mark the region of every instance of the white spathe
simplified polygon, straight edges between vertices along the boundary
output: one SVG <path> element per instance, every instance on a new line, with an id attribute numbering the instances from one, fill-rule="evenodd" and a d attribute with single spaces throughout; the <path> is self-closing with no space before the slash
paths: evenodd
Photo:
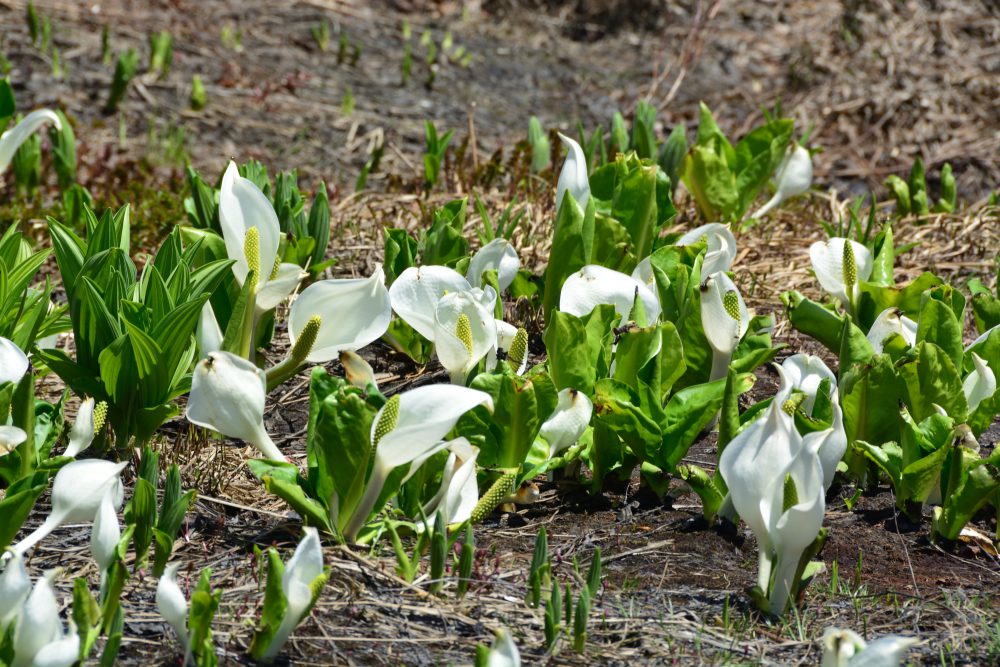
<path id="1" fill-rule="evenodd" d="M 557 184 L 556 201 L 556 212 L 560 209 L 563 199 L 567 192 L 578 204 L 581 209 L 586 209 L 590 197 L 589 172 L 586 157 L 580 145 L 574 140 L 560 133 L 559 137 L 562 143 L 569 151 L 561 169 Z"/>
<path id="2" fill-rule="evenodd" d="M 498 319 L 495 322 L 497 336 L 495 346 L 487 353 L 486 360 L 486 368 L 487 372 L 493 372 L 497 364 L 497 350 L 501 349 L 508 353 L 517 335 L 518 327 Z M 521 375 L 527 370 L 528 356 L 527 351 L 521 360 L 519 366 L 516 370 L 516 375 Z"/>
<path id="3" fill-rule="evenodd" d="M 519 651 L 508 630 L 501 628 L 496 631 L 495 639 L 490 647 L 486 663 L 487 667 L 520 667 L 521 661 Z"/>
<path id="4" fill-rule="evenodd" d="M 94 411 L 95 407 L 95 399 L 91 397 L 82 401 L 72 427 L 69 434 L 69 441 L 64 456 L 75 457 L 87 449 L 92 443 L 95 437 Z"/>
<path id="5" fill-rule="evenodd" d="M 856 303 L 860 281 L 866 281 L 870 278 L 873 268 L 873 258 L 869 248 L 852 240 L 834 236 L 826 241 L 817 241 L 810 246 L 809 253 L 813 270 L 822 288 L 829 294 L 839 300 L 844 307 L 852 311 Z M 844 259 L 848 243 L 855 262 L 856 272 L 852 280 L 845 268 Z"/>
<path id="6" fill-rule="evenodd" d="M 713 352 L 713 361 L 710 380 L 717 380 L 726 376 L 733 352 L 748 329 L 750 321 L 749 311 L 737 287 L 725 272 L 719 272 L 709 276 L 701 285 L 700 296 L 700 307 L 702 328 Z"/>
<path id="7" fill-rule="evenodd" d="M 195 365 L 186 416 L 190 422 L 216 431 L 228 437 L 240 439 L 254 446 L 269 460 L 284 461 L 284 456 L 270 438 L 264 426 L 263 419 L 266 397 L 266 374 L 252 363 L 230 352 L 214 351 Z"/>
<path id="8" fill-rule="evenodd" d="M 514 280 L 520 267 L 520 262 L 517 252 L 511 243 L 506 238 L 496 238 L 480 248 L 470 260 L 466 277 L 471 286 L 482 287 L 482 276 L 488 270 L 496 270 L 499 289 L 503 293 Z"/>
<path id="9" fill-rule="evenodd" d="M 235 162 L 230 161 L 222 179 L 219 198 L 219 209 L 220 223 L 229 259 L 234 260 L 233 271 L 239 283 L 243 284 L 249 271 L 249 265 L 245 250 L 246 233 L 252 228 L 256 228 L 259 236 L 259 258 L 260 274 L 257 278 L 257 311 L 262 312 L 272 309 L 292 292 L 306 274 L 297 265 L 286 263 L 279 264 L 277 273 L 272 280 L 272 272 L 278 260 L 281 233 L 279 220 L 268 197 L 250 180 L 240 175 Z"/>
<path id="10" fill-rule="evenodd" d="M 101 572 L 106 572 L 114 560 L 115 551 L 122 534 L 117 515 L 115 488 L 110 486 L 102 499 L 92 527 L 91 544 L 91 553 Z"/>
<path id="11" fill-rule="evenodd" d="M 4 634 L 11 623 L 15 621 L 20 614 L 21 607 L 31 590 L 31 582 L 23 558 L 19 553 L 15 552 L 7 562 L 5 567 L 0 575 L 0 635 Z"/>
<path id="12" fill-rule="evenodd" d="M 27 356 L 17 345 L 7 338 L 0 337 L 0 385 L 9 382 L 18 382 L 28 370 L 29 366 L 29 362 Z"/>
<path id="13" fill-rule="evenodd" d="M 13 451 L 20 445 L 27 440 L 27 433 L 22 429 L 16 426 L 2 425 L 0 428 L 0 458 Z"/>
<path id="14" fill-rule="evenodd" d="M 706 242 L 706 253 L 702 262 L 701 275 L 711 276 L 716 273 L 729 271 L 736 256 L 736 240 L 728 225 L 717 223 L 707 223 L 687 232 L 676 241 L 674 245 L 681 246 L 692 245 L 704 238 Z"/>
<path id="15" fill-rule="evenodd" d="M 429 265 L 420 267 L 410 267 L 403 271 L 391 285 L 389 291 L 392 308 L 408 325 L 429 340 L 434 341 L 435 329 L 435 310 L 440 299 L 447 293 L 471 290 L 469 282 L 455 270 L 444 266 Z"/>
<path id="16" fill-rule="evenodd" d="M 817 452 L 823 470 L 824 490 L 829 489 L 835 476 L 837 466 L 847 449 L 848 440 L 843 420 L 843 413 L 840 405 L 836 377 L 819 357 L 802 353 L 787 358 L 781 365 L 782 393 L 786 397 L 793 388 L 801 391 L 806 395 L 801 407 L 811 416 L 821 384 L 825 379 L 829 381 L 828 396 L 831 402 L 831 426 L 821 431 L 812 432 L 804 436 L 804 446 Z"/>
<path id="17" fill-rule="evenodd" d="M 61 130 L 61 121 L 56 113 L 47 109 L 39 109 L 31 112 L 10 129 L 0 134 L 0 176 L 4 173 L 13 159 L 18 149 L 26 140 L 46 123 L 50 123 Z"/>
<path id="18" fill-rule="evenodd" d="M 868 331 L 867 338 L 876 354 L 881 354 L 886 340 L 893 335 L 898 333 L 911 348 L 916 343 L 917 329 L 917 323 L 904 315 L 898 308 L 887 308 L 878 315 Z"/>
<path id="19" fill-rule="evenodd" d="M 325 363 L 334 359 L 344 350 L 357 350 L 376 340 L 387 331 L 391 318 L 391 305 L 389 293 L 385 286 L 382 266 L 378 264 L 370 277 L 357 279 L 335 279 L 318 281 L 308 286 L 295 300 L 292 304 L 288 321 L 289 337 L 293 347 L 307 324 L 313 316 L 319 315 L 322 319 L 316 341 L 307 357 L 309 363 Z"/>
<path id="20" fill-rule="evenodd" d="M 196 332 L 196 339 L 199 355 L 203 358 L 209 355 L 209 353 L 221 350 L 223 345 L 224 335 L 219 325 L 210 301 L 206 300 L 201 310 Z"/>
<path id="21" fill-rule="evenodd" d="M 285 565 L 282 580 L 282 586 L 286 602 L 285 613 L 267 651 L 262 658 L 267 663 L 275 658 L 296 626 L 300 623 L 312 604 L 314 593 L 313 589 L 315 580 L 322 576 L 324 571 L 322 547 L 317 530 L 312 527 L 305 527 L 303 537 L 290 560 Z"/>
<path id="22" fill-rule="evenodd" d="M 48 647 L 61 643 L 65 639 L 72 641 L 71 635 L 78 637 L 74 630 L 64 636 L 62 624 L 59 614 L 59 606 L 51 586 L 51 582 L 57 574 L 58 570 L 48 570 L 41 576 L 23 604 L 15 627 L 13 640 L 14 658 L 11 667 L 26 667 L 38 664 L 38 657 L 41 653 L 45 665 L 52 667 L 68 667 L 76 661 L 77 655 L 73 653 L 73 659 L 68 661 L 55 661 L 57 657 L 63 655 L 66 645 L 60 646 L 56 649 L 49 649 L 48 657 L 41 652 Z"/>
<path id="23" fill-rule="evenodd" d="M 371 513 L 389 475 L 395 467 L 409 464 L 441 446 L 441 441 L 463 414 L 482 404 L 492 412 L 493 402 L 489 394 L 462 386 L 447 384 L 433 384 L 415 388 L 398 395 L 397 414 L 393 428 L 376 441 L 376 433 L 386 409 L 382 407 L 375 416 L 372 424 L 370 440 L 375 452 L 373 467 L 362 498 L 344 531 L 345 539 L 354 540 Z"/>
<path id="24" fill-rule="evenodd" d="M 574 445 L 584 433 L 589 425 L 593 410 L 593 403 L 587 395 L 580 391 L 570 388 L 564 388 L 559 392 L 556 408 L 541 426 L 539 434 L 549 446 L 549 457 L 551 458 Z"/>
<path id="25" fill-rule="evenodd" d="M 448 443 L 449 456 L 445 464 L 441 485 L 437 494 L 423 507 L 424 515 L 430 518 L 441 512 L 447 525 L 463 523 L 469 519 L 479 500 L 478 485 L 476 475 L 476 462 L 480 450 L 464 438 L 458 438 Z"/>
<path id="26" fill-rule="evenodd" d="M 974 412 L 984 399 L 992 397 L 997 390 L 997 380 L 993 371 L 979 355 L 974 352 L 971 355 L 974 367 L 963 383 L 963 393 L 965 394 L 970 412 Z"/>
<path id="27" fill-rule="evenodd" d="M 489 285 L 485 290 L 477 288 L 445 294 L 438 302 L 434 310 L 434 332 L 435 352 L 455 384 L 464 384 L 470 372 L 497 344 L 496 320 L 493 315 L 497 294 Z M 468 320 L 471 337 L 470 341 L 463 341 L 457 334 L 459 319 L 464 315 Z"/>
<path id="28" fill-rule="evenodd" d="M 177 572 L 182 563 L 176 562 L 167 565 L 157 584 L 156 597 L 157 608 L 159 613 L 167 622 L 173 631 L 185 652 L 187 652 L 189 639 L 187 626 L 188 604 L 186 599 L 177 582 Z"/>
<path id="29" fill-rule="evenodd" d="M 856 633 L 848 629 L 826 628 L 822 638 L 822 650 L 821 667 L 897 667 L 902 661 L 908 649 L 919 642 L 914 638 L 897 636 L 886 636 L 869 643 Z"/>
<path id="30" fill-rule="evenodd" d="M 789 147 L 784 157 L 775 172 L 776 191 L 772 198 L 750 217 L 758 219 L 789 198 L 805 193 L 811 186 L 813 170 L 811 156 L 807 149 L 795 143 Z"/>
<path id="31" fill-rule="evenodd" d="M 559 310 L 578 317 L 586 316 L 597 306 L 603 304 L 613 305 L 620 316 L 626 319 L 630 314 L 637 294 L 643 305 L 648 322 L 655 322 L 660 314 L 660 306 L 657 296 L 643 283 L 631 276 L 599 265 L 586 265 L 565 280 L 560 293 Z"/>
<path id="32" fill-rule="evenodd" d="M 23 554 L 51 532 L 62 525 L 69 523 L 86 523 L 93 522 L 109 490 L 116 512 L 124 501 L 124 492 L 120 477 L 121 472 L 129 462 L 116 463 L 95 459 L 86 459 L 69 462 L 58 471 L 53 482 L 51 494 L 52 509 L 42 525 L 11 549 L 17 554 Z"/>
<path id="33" fill-rule="evenodd" d="M 735 508 L 757 538 L 759 553 L 758 586 L 768 594 L 771 614 L 784 613 L 794 583 L 793 579 L 802 553 L 815 539 L 822 525 L 825 506 L 824 473 L 819 457 L 813 446 L 808 446 L 796 430 L 793 417 L 781 409 L 791 393 L 791 386 L 784 376 L 784 371 L 778 367 L 782 380 L 782 387 L 763 416 L 741 431 L 725 448 L 720 458 L 719 469 L 725 480 Z M 795 489 L 795 502 L 785 509 L 786 479 L 790 479 Z"/>

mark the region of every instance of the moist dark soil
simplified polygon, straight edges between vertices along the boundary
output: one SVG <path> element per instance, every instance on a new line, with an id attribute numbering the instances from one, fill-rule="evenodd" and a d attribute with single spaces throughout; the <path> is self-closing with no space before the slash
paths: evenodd
<path id="1" fill-rule="evenodd" d="M 531 114 L 547 127 L 575 134 L 577 120 L 589 131 L 644 96 L 659 107 L 661 135 L 681 121 L 694 129 L 699 99 L 711 106 L 726 133 L 740 137 L 777 99 L 824 150 L 816 159 L 817 192 L 740 236 L 736 278 L 752 307 L 777 315 L 776 341 L 834 362 L 832 355 L 783 321 L 778 295 L 789 288 L 820 296 L 807 270 L 806 248 L 824 235 L 817 222 L 843 215 L 843 195 L 874 191 L 884 199 L 883 178 L 906 173 L 916 155 L 924 156 L 933 196 L 940 167 L 951 161 L 964 205 L 955 215 L 898 224 L 895 237 L 921 243 L 898 260 L 900 283 L 929 269 L 959 282 L 976 275 L 989 282 L 1000 239 L 996 210 L 973 206 L 1000 183 L 1000 60 L 998 8 L 987 2 L 683 2 L 629 1 L 345 2 L 36 2 L 39 13 L 50 18 L 65 75 L 52 76 L 52 57 L 31 44 L 24 22 L 25 3 L 0 0 L 0 43 L 20 107 L 60 106 L 75 123 L 82 181 L 101 205 L 133 204 L 138 247 L 149 248 L 183 217 L 183 157 L 213 180 L 229 159 L 258 158 L 272 170 L 296 168 L 305 186 L 329 183 L 334 219 L 333 276 L 365 275 L 381 257 L 380 227 L 422 225 L 427 205 L 475 192 L 496 212 L 517 196 L 529 214 L 517 238 L 526 266 L 546 263 L 555 172 L 527 176 L 522 143 Z M 370 550 L 330 546 L 326 555 L 333 572 L 321 600 L 285 650 L 287 664 L 470 664 L 476 643 L 488 642 L 495 628 L 510 627 L 527 664 L 817 664 L 823 628 L 850 627 L 870 638 L 896 632 L 920 637 L 910 659 L 921 664 L 994 664 L 1000 654 L 996 517 L 981 515 L 970 526 L 981 534 L 945 548 L 928 542 L 929 517 L 915 527 L 898 516 L 887 486 L 856 495 L 853 486 L 833 487 L 827 505 L 828 540 L 819 557 L 827 566 L 788 619 L 768 619 L 752 609 L 744 590 L 755 581 L 756 543 L 746 528 L 704 523 L 698 498 L 676 480 L 662 499 L 639 486 L 637 475 L 596 493 L 539 478 L 539 502 L 496 514 L 476 529 L 476 584 L 459 600 L 452 580 L 441 598 L 428 594 L 426 573 L 410 585 L 396 577 L 391 549 L 384 543 Z M 164 426 L 157 444 L 165 459 L 183 464 L 185 483 L 200 491 L 175 550 L 187 587 L 206 566 L 224 597 L 214 629 L 223 664 L 244 664 L 263 589 L 253 548 L 274 545 L 289 553 L 302 523 L 281 501 L 267 495 L 242 462 L 250 450 L 205 436 L 177 418 Z M 580 586 L 573 559 L 585 570 L 598 546 L 607 576 L 592 608 L 586 653 L 544 651 L 542 612 L 525 605 L 526 576 L 538 527 L 546 526 L 557 580 Z M 120 664 L 180 664 L 180 650 L 154 607 L 155 579 L 138 571 L 123 594 L 126 623 Z M 166 28 L 175 41 L 173 69 L 163 80 L 141 73 L 118 113 L 103 111 L 113 66 L 101 63 L 101 32 L 108 26 L 112 56 L 130 46 L 147 55 L 147 35 Z M 304 374 L 270 394 L 266 426 L 293 461 L 303 464 L 308 390 Z M 59 595 L 67 600 L 75 575 L 98 581 L 88 550 L 89 527 L 66 528 L 34 550 L 32 574 L 60 564 Z M 387 394 L 446 377 L 436 362 L 421 368 L 378 342 L 364 351 Z M 53 210 L 53 182 L 34 200 L 18 200 L 10 183 L 0 186 L 0 228 L 17 219 L 44 239 L 44 215 Z M 440 184 L 430 193 L 423 191 L 424 123 L 457 131 Z M 472 56 L 468 64 L 442 60 L 431 70 L 418 40 L 426 29 L 439 45 L 447 32 Z M 363 195 L 352 194 L 356 177 L 379 141 L 386 150 Z M 716 457 L 714 433 L 694 444 L 685 460 L 712 470 Z M 749 398 L 754 401 L 774 395 L 777 375 L 763 368 Z M 208 105 L 197 113 L 187 104 L 194 73 L 205 81 Z M 413 65 L 408 81 L 402 76 L 404 20 L 412 26 Z M 322 52 L 309 34 L 324 19 L 330 27 L 329 48 Z M 681 198 L 678 226 L 694 225 L 693 205 Z M 40 524 L 49 507 L 44 496 L 24 529 Z M 268 357 L 281 358 L 284 337 L 280 328 Z M 996 423 L 981 439 L 985 449 L 1000 439 Z M 510 304 L 517 321 L 531 327 L 532 317 Z"/>

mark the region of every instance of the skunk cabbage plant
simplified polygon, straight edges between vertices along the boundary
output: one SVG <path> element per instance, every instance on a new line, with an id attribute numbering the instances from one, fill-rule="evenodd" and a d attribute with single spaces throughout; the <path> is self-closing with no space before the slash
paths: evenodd
<path id="1" fill-rule="evenodd" d="M 750 316 L 746 305 L 736 286 L 726 273 L 719 272 L 709 276 L 701 285 L 701 310 L 702 326 L 713 353 L 710 380 L 717 380 L 725 377 L 734 351 L 748 329 L 750 322 Z"/>
<path id="2" fill-rule="evenodd" d="M 654 322 L 660 316 L 660 306 L 657 296 L 643 283 L 631 276 L 599 265 L 588 265 L 566 278 L 560 294 L 559 307 L 560 311 L 579 317 L 587 315 L 599 304 L 613 304 L 618 315 L 624 318 L 630 317 L 637 297 L 641 301 L 648 322 Z"/>
<path id="3" fill-rule="evenodd" d="M 813 172 L 811 156 L 808 150 L 797 144 L 790 146 L 775 173 L 776 191 L 772 198 L 750 217 L 759 218 L 788 199 L 807 192 L 811 185 Z"/>
<path id="4" fill-rule="evenodd" d="M 844 308 L 853 316 L 857 308 L 861 281 L 867 281 L 873 272 L 873 257 L 871 251 L 865 246 L 855 241 L 843 238 L 835 237 L 824 241 L 817 241 L 810 246 L 809 252 L 813 270 L 817 279 L 824 290 L 839 301 Z"/>
<path id="5" fill-rule="evenodd" d="M 0 384 L 11 382 L 17 383 L 29 369 L 29 361 L 26 355 L 17 345 L 7 338 L 0 337 Z"/>
<path id="6" fill-rule="evenodd" d="M 899 667 L 909 648 L 918 643 L 914 638 L 895 636 L 886 636 L 869 643 L 853 631 L 839 628 L 827 628 L 823 634 L 821 667 Z"/>
<path id="7" fill-rule="evenodd" d="M 45 124 L 50 123 L 59 131 L 63 126 L 57 113 L 47 109 L 40 109 L 31 112 L 13 127 L 0 135 L 0 176 L 6 171 L 18 149 L 25 141 Z"/>
<path id="8" fill-rule="evenodd" d="M 581 209 L 585 209 L 590 198 L 589 172 L 587 160 L 582 148 L 576 141 L 560 133 L 559 138 L 568 151 L 568 155 L 561 169 L 557 184 L 556 201 L 556 211 L 560 209 L 563 199 L 567 192 L 576 201 Z"/>

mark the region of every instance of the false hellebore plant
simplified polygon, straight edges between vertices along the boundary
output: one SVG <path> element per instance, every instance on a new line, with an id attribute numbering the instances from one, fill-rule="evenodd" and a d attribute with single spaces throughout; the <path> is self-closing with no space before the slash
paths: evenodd
<path id="1" fill-rule="evenodd" d="M 267 490 L 285 500 L 311 525 L 351 542 L 370 539 L 371 534 L 363 532 L 370 519 L 397 493 L 415 461 L 425 460 L 432 454 L 448 447 L 443 440 L 463 414 L 481 404 L 491 411 L 494 403 L 486 392 L 448 384 L 418 387 L 386 399 L 379 394 L 368 394 L 338 378 L 329 376 L 321 368 L 313 371 L 310 389 L 310 413 L 307 440 L 308 477 L 303 477 L 294 465 L 262 461 L 250 461 L 252 471 L 264 481 Z"/>
<path id="2" fill-rule="evenodd" d="M 759 553 L 758 585 L 751 592 L 758 606 L 772 614 L 781 615 L 822 565 L 809 562 L 826 538 L 822 526 L 827 476 L 831 479 L 846 446 L 842 424 L 838 424 L 839 409 L 833 401 L 832 375 L 818 359 L 797 355 L 778 367 L 782 387 L 763 415 L 746 427 L 727 444 L 720 457 L 719 470 L 727 486 L 735 510 L 757 537 Z M 801 435 L 796 423 L 823 404 L 830 408 L 833 424 Z M 798 415 L 801 407 L 808 414 Z"/>

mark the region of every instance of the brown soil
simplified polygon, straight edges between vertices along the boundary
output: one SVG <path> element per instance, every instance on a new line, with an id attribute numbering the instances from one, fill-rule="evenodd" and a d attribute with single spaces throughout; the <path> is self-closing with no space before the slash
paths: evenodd
<path id="1" fill-rule="evenodd" d="M 726 133 L 738 136 L 761 118 L 759 108 L 778 98 L 826 151 L 816 159 L 816 183 L 852 194 L 878 189 L 886 174 L 905 174 L 915 156 L 923 154 L 932 182 L 945 160 L 954 164 L 962 199 L 977 202 L 999 183 L 1000 63 L 998 10 L 989 2 L 680 3 L 655 0 L 467 3 L 410 1 L 261 3 L 121 1 L 101 3 L 37 2 L 40 13 L 51 17 L 67 77 L 54 79 L 49 58 L 28 43 L 22 2 L 0 2 L 0 50 L 12 63 L 11 77 L 21 108 L 59 104 L 75 119 L 83 181 L 103 203 L 142 200 L 137 225 L 150 243 L 183 216 L 177 194 L 184 186 L 161 138 L 182 126 L 192 164 L 214 178 L 229 157 L 260 159 L 273 170 L 295 167 L 308 186 L 323 178 L 334 187 L 336 275 L 362 273 L 381 256 L 380 225 L 420 225 L 423 121 L 456 130 L 456 149 L 475 130 L 461 158 L 454 151 L 432 202 L 476 190 L 497 210 L 516 194 L 525 202 L 529 221 L 519 237 L 526 263 L 545 263 L 553 174 L 522 180 L 515 149 L 533 113 L 549 128 L 594 127 L 649 92 L 666 130 L 681 120 L 693 129 L 699 99 L 711 105 Z M 630 485 L 595 496 L 543 482 L 541 502 L 492 519 L 476 530 L 478 584 L 464 600 L 429 596 L 424 579 L 409 585 L 394 576 L 392 552 L 385 544 L 369 553 L 330 546 L 331 581 L 315 610 L 285 651 L 293 664 L 469 664 L 474 648 L 501 625 L 511 628 L 528 664 L 817 664 L 823 628 L 848 626 L 870 637 L 891 633 L 917 634 L 922 642 L 910 656 L 924 664 L 989 664 L 1000 657 L 996 551 L 972 543 L 949 552 L 927 543 L 928 521 L 917 529 L 897 523 L 887 487 L 848 506 L 853 488 L 836 490 L 828 503 L 829 540 L 820 556 L 827 566 L 789 622 L 772 622 L 751 610 L 743 591 L 755 579 L 755 543 L 747 531 L 707 527 L 700 522 L 700 503 L 678 483 L 663 502 Z M 242 450 L 194 436 L 182 419 L 165 425 L 161 448 L 185 464 L 185 480 L 201 491 L 174 557 L 184 560 L 189 584 L 208 565 L 224 595 L 215 630 L 224 665 L 243 662 L 260 598 L 252 546 L 290 548 L 301 524 L 282 502 L 267 496 L 242 464 Z M 765 313 L 779 310 L 778 294 L 791 287 L 818 295 L 805 269 L 805 248 L 823 234 L 814 221 L 836 219 L 845 202 L 816 194 L 741 237 L 737 276 L 750 303 Z M 570 562 L 575 555 L 586 567 L 596 546 L 602 549 L 607 580 L 593 610 L 586 654 L 544 654 L 541 614 L 522 602 L 534 535 L 545 524 L 559 580 L 574 581 Z M 900 259 L 900 282 L 928 269 L 956 279 L 987 275 L 1000 242 L 996 209 L 965 208 L 955 215 L 897 227 L 896 238 L 922 243 Z M 101 113 L 112 71 L 99 61 L 102 26 L 110 26 L 113 52 L 133 45 L 144 53 L 147 34 L 169 28 L 175 40 L 174 69 L 164 81 L 137 78 L 119 116 Z M 154 608 L 155 581 L 140 572 L 126 587 L 122 664 L 179 664 L 177 647 Z M 446 29 L 474 56 L 469 67 L 442 65 L 430 90 L 420 48 L 415 46 L 412 79 L 401 86 L 402 19 L 413 24 L 413 44 L 427 27 L 439 42 Z M 98 579 L 88 551 L 89 529 L 76 526 L 34 551 L 33 572 L 61 563 L 59 593 L 68 597 L 73 575 Z M 272 394 L 267 426 L 294 460 L 304 460 L 305 384 L 294 380 Z M 378 344 L 367 351 L 389 392 L 441 377 L 439 367 L 417 368 Z M 351 195 L 355 178 L 377 137 L 385 139 L 385 156 L 364 197 Z M 776 337 L 793 351 L 827 354 L 779 320 Z M 192 73 L 205 80 L 209 107 L 197 114 L 186 107 Z M 711 467 L 715 459 L 714 435 L 694 445 L 687 460 Z M 324 17 L 330 24 L 330 50 L 319 52 L 308 32 Z M 361 48 L 357 63 L 338 62 L 339 35 Z M 223 26 L 242 32 L 242 51 L 225 46 L 219 36 Z M 753 398 L 774 393 L 774 373 L 763 370 Z M 981 516 L 973 526 L 989 536 L 996 530 L 995 517 Z M 693 221 L 691 202 L 681 202 L 680 226 Z M 349 89 L 357 106 L 349 117 L 340 108 Z M 47 508 L 44 498 L 26 528 L 41 522 Z M 28 224 L 44 227 L 40 214 L 20 213 Z M 1000 437 L 996 424 L 982 443 L 991 447 Z"/>

